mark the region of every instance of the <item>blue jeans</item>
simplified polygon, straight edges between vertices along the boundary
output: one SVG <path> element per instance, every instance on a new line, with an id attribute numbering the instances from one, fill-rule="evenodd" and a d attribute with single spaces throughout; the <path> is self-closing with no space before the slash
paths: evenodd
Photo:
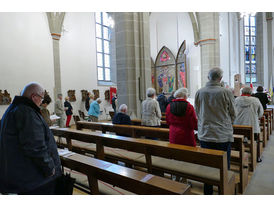
<path id="1" fill-rule="evenodd" d="M 231 147 L 231 142 L 220 143 L 210 142 L 200 141 L 201 148 L 213 149 L 225 151 L 227 152 L 227 168 L 230 169 L 230 165 Z M 204 185 L 204 194 L 207 195 L 212 195 L 213 193 L 213 185 L 205 184 Z"/>

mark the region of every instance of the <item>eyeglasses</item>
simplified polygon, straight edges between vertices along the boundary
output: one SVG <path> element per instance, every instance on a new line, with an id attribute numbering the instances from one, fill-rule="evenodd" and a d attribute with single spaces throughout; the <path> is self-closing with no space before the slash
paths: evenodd
<path id="1" fill-rule="evenodd" d="M 41 99 L 42 100 L 45 98 L 43 97 L 37 93 L 35 95 L 39 96 Z"/>

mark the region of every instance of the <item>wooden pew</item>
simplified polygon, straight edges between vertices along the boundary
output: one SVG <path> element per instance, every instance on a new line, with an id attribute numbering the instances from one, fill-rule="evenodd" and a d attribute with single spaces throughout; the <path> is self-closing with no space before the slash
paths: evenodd
<path id="1" fill-rule="evenodd" d="M 265 110 L 271 111 L 272 127 L 273 129 L 274 126 L 274 109 L 272 108 L 268 108 Z"/>
<path id="2" fill-rule="evenodd" d="M 251 171 L 255 171 L 256 166 L 257 162 L 257 144 L 254 138 L 253 129 L 251 126 L 239 125 L 233 125 L 233 134 L 236 134 L 243 135 L 249 139 L 250 141 L 250 143 L 247 143 L 245 144 L 247 148 L 248 148 L 251 155 L 250 164 L 250 169 Z"/>
<path id="3" fill-rule="evenodd" d="M 132 124 L 132 125 L 141 126 L 141 119 L 133 119 L 131 120 Z M 161 124 L 160 127 L 163 128 L 169 128 L 169 127 L 166 122 L 166 121 L 161 120 Z"/>
<path id="4" fill-rule="evenodd" d="M 103 133 L 110 132 L 114 132 L 119 134 L 123 134 L 123 136 L 129 136 L 134 138 L 143 137 L 141 136 L 155 137 L 161 140 L 168 141 L 169 141 L 169 129 L 163 128 L 158 128 L 142 126 L 128 125 L 121 125 L 109 123 L 101 122 L 92 122 L 78 121 L 76 127 L 76 128 L 80 130 L 84 128 L 87 129 L 95 130 L 99 130 Z"/>
<path id="5" fill-rule="evenodd" d="M 206 149 L 173 144 L 167 142 L 123 137 L 109 134 L 100 134 L 93 132 L 74 131 L 63 128 L 62 129 L 56 128 L 51 128 L 52 131 L 55 136 L 61 136 L 66 138 L 69 150 L 73 148 L 71 139 L 91 143 L 96 143 L 96 157 L 102 160 L 105 156 L 104 146 L 105 147 L 117 148 L 143 154 L 145 155 L 144 162 L 149 172 L 157 171 L 161 171 L 206 183 L 215 185 L 219 187 L 219 194 L 234 194 L 235 190 L 235 174 L 232 172 L 227 170 L 227 161 L 226 152 L 215 150 Z M 181 165 L 178 170 L 169 168 L 176 163 Z M 188 168 L 194 168 L 191 170 Z"/>
<path id="6" fill-rule="evenodd" d="M 264 113 L 264 115 L 266 119 L 267 130 L 268 136 L 267 135 L 268 139 L 269 141 L 269 138 L 272 133 L 272 123 L 271 114 L 272 112 L 268 110 L 265 110 Z"/>
<path id="7" fill-rule="evenodd" d="M 60 156 L 61 162 L 63 166 L 82 173 L 87 175 L 91 194 L 99 195 L 98 180 L 100 180 L 113 185 L 134 193 L 142 195 L 159 195 L 163 194 L 170 195 L 186 195 L 190 194 L 190 186 L 182 183 L 177 182 L 164 178 L 121 166 L 112 163 L 97 159 L 78 154 L 74 154 L 68 157 Z"/>
<path id="8" fill-rule="evenodd" d="M 267 131 L 265 118 L 263 115 L 260 119 L 260 126 L 263 142 L 263 147 L 266 147 L 267 141 Z"/>

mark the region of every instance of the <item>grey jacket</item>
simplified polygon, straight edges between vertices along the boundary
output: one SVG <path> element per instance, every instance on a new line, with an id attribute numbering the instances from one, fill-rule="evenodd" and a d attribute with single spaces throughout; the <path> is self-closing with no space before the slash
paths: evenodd
<path id="1" fill-rule="evenodd" d="M 142 102 L 142 120 L 141 124 L 143 125 L 150 126 L 160 126 L 161 124 L 161 112 L 159 104 L 157 100 L 147 97 L 147 99 Z"/>
<path id="2" fill-rule="evenodd" d="M 55 103 L 55 112 L 57 116 L 62 116 L 64 113 L 64 107 L 62 101 L 59 99 L 57 99 Z"/>
<path id="3" fill-rule="evenodd" d="M 212 81 L 209 81 L 204 88 L 199 89 L 195 96 L 195 108 L 198 120 L 198 136 L 199 140 L 209 142 L 223 143 L 226 142 L 234 142 L 233 133 L 233 124 L 235 117 L 234 101 L 234 97 L 231 91 L 225 88 L 221 87 L 220 83 Z"/>
<path id="4" fill-rule="evenodd" d="M 241 125 L 245 125 L 252 126 L 253 128 L 253 132 L 256 133 L 260 133 L 259 118 L 262 117 L 264 110 L 258 98 L 249 96 L 239 96 L 241 97 L 237 97 L 235 101 L 236 111 L 236 118 L 234 122 L 234 124 Z"/>

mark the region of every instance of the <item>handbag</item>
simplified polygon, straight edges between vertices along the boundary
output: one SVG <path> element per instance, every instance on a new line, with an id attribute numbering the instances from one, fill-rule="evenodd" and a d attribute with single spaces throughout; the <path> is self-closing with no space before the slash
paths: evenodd
<path id="1" fill-rule="evenodd" d="M 66 173 L 67 174 L 63 174 L 59 177 L 56 180 L 55 194 L 58 195 L 71 195 L 73 194 L 73 190 L 74 184 L 76 179 L 71 177 L 70 174 Z"/>

